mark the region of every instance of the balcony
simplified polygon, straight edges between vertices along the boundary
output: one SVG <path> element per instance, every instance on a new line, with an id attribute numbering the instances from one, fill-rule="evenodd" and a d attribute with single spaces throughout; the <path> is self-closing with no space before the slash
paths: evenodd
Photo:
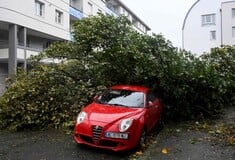
<path id="1" fill-rule="evenodd" d="M 109 15 L 113 15 L 111 16 L 117 17 L 120 15 L 118 14 L 114 11 L 107 7 L 106 8 L 106 13 Z"/>
<path id="2" fill-rule="evenodd" d="M 72 7 L 70 7 L 69 10 L 70 15 L 71 15 L 77 19 L 82 19 L 84 16 L 82 12 Z"/>

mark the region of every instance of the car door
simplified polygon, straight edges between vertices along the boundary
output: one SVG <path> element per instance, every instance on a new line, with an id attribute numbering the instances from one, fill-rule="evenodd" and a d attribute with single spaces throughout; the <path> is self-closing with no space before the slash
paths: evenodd
<path id="1" fill-rule="evenodd" d="M 147 121 L 146 123 L 149 130 L 153 128 L 156 123 L 158 119 L 159 113 L 159 100 L 156 95 L 157 94 L 152 93 L 154 92 L 149 92 L 147 95 L 147 108 L 148 112 L 147 110 L 148 116 Z"/>

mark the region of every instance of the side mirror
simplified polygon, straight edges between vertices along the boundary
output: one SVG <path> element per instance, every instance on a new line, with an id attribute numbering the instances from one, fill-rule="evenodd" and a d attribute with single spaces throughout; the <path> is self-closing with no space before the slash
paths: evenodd
<path id="1" fill-rule="evenodd" d="M 96 101 L 98 99 L 99 95 L 97 95 L 93 97 L 93 101 Z"/>
<path id="2" fill-rule="evenodd" d="M 152 101 L 148 101 L 147 108 L 149 108 L 153 106 L 153 102 Z"/>

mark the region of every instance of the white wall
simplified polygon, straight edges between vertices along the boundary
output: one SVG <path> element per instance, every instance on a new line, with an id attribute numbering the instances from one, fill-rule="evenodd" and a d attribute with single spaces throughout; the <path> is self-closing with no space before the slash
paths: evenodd
<path id="1" fill-rule="evenodd" d="M 221 14 L 220 11 L 221 7 L 221 3 L 227 0 L 199 0 L 188 13 L 187 17 L 186 17 L 183 29 L 183 48 L 187 50 L 192 51 L 192 53 L 196 53 L 198 55 L 202 54 L 204 52 L 209 52 L 211 48 L 222 45 L 221 44 L 221 17 L 220 19 Z M 210 25 L 202 26 L 202 20 L 201 16 L 208 14 L 216 14 L 216 25 Z M 210 37 L 210 31 L 216 31 L 216 40 L 211 40 Z"/>
<path id="2" fill-rule="evenodd" d="M 235 17 L 232 17 L 232 8 L 235 8 L 235 1 L 233 1 L 222 3 L 222 24 L 223 40 L 223 44 L 228 45 L 235 45 L 235 37 L 232 37 L 232 27 L 235 27 Z"/>
<path id="3" fill-rule="evenodd" d="M 69 0 L 41 0 L 39 1 L 45 4 L 45 13 L 44 17 L 37 16 L 35 13 L 35 0 L 0 0 L 0 21 L 2 21 L 16 24 L 21 26 L 25 26 L 28 28 L 42 32 L 47 34 L 56 36 L 56 37 L 69 40 L 70 37 L 69 32 Z M 55 9 L 57 9 L 63 12 L 63 25 L 55 23 Z"/>
<path id="4" fill-rule="evenodd" d="M 106 4 L 101 0 L 83 0 L 83 12 L 85 16 L 94 15 L 98 15 L 96 14 L 100 11 L 98 10 L 103 11 L 101 12 L 105 14 L 106 8 Z M 88 3 L 92 4 L 92 14 L 90 11 L 90 7 Z"/>

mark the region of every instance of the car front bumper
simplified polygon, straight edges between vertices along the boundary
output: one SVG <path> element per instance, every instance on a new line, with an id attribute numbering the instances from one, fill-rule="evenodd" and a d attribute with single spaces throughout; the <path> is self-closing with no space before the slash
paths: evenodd
<path id="1" fill-rule="evenodd" d="M 74 134 L 74 138 L 77 143 L 99 148 L 111 150 L 116 151 L 130 150 L 138 144 L 140 134 L 136 134 L 139 132 L 136 132 L 134 127 L 132 127 L 125 133 L 121 133 L 117 132 L 117 130 L 118 126 L 113 125 L 113 126 L 107 128 L 101 124 L 89 125 L 82 124 L 78 125 L 75 125 Z M 121 138 L 118 137 L 114 138 L 107 137 L 107 132 L 109 133 L 113 133 L 129 135 L 127 137 L 125 136 Z"/>

